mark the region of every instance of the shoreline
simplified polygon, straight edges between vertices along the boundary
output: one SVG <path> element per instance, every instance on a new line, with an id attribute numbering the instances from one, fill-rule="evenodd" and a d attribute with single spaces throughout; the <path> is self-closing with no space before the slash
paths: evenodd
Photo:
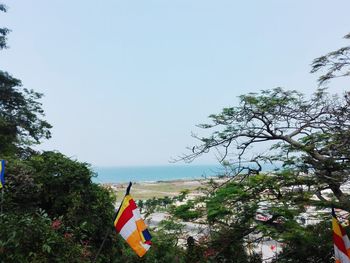
<path id="1" fill-rule="evenodd" d="M 103 184 L 113 184 L 128 183 L 129 181 L 142 183 L 145 182 L 173 181 L 174 180 L 200 180 L 207 177 L 211 177 L 225 173 L 222 166 L 217 165 L 182 165 L 178 166 L 151 166 L 143 167 L 145 166 L 119 167 L 94 167 L 93 170 L 95 174 L 92 180 L 96 183 Z"/>
<path id="2" fill-rule="evenodd" d="M 194 179 L 178 179 L 170 180 L 146 181 L 132 182 L 131 194 L 135 200 L 145 200 L 155 198 L 173 197 L 179 194 L 183 191 L 188 191 L 188 196 L 191 197 L 197 196 L 201 194 L 200 188 L 203 188 L 208 181 L 215 178 L 215 181 L 222 181 L 226 179 L 223 177 L 206 177 L 208 178 Z M 111 189 L 116 195 L 118 199 L 125 194 L 126 189 L 129 183 L 106 183 L 100 184 L 104 187 Z"/>
<path id="3" fill-rule="evenodd" d="M 218 180 L 222 179 L 229 178 L 229 176 L 215 175 L 213 176 L 203 176 L 196 178 L 189 178 L 183 177 L 185 178 L 179 178 L 164 180 L 151 180 L 139 181 L 131 180 L 132 183 L 135 184 L 145 184 L 149 183 L 151 184 L 162 183 L 181 182 L 200 181 L 204 181 L 212 179 L 218 179 Z M 130 181 L 122 181 L 124 182 L 96 182 L 97 184 L 104 185 L 112 185 L 129 184 Z"/>

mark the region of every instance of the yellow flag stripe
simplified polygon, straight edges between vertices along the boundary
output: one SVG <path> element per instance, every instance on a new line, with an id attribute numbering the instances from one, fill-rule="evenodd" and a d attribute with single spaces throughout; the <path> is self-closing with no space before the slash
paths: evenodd
<path id="1" fill-rule="evenodd" d="M 133 198 L 130 195 L 126 195 L 128 196 L 125 196 L 122 202 L 122 204 L 119 210 L 116 218 L 114 222 L 114 225 L 116 225 L 120 217 L 123 213 L 125 209 L 129 206 L 129 201 Z"/>
<path id="2" fill-rule="evenodd" d="M 333 232 L 337 235 L 342 238 L 342 236 L 343 236 L 337 220 L 338 219 L 333 218 L 332 221 Z"/>

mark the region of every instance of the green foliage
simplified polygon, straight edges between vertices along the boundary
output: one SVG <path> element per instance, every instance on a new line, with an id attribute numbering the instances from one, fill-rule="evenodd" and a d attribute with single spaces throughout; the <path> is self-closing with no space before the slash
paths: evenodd
<path id="1" fill-rule="evenodd" d="M 171 212 L 176 218 L 182 219 L 186 221 L 193 220 L 198 218 L 201 216 L 201 212 L 197 209 L 195 209 L 195 202 L 189 201 L 184 204 L 176 206 L 173 206 Z"/>
<path id="2" fill-rule="evenodd" d="M 151 214 L 158 211 L 166 211 L 170 210 L 174 211 L 174 210 L 176 206 L 176 202 L 180 201 L 180 202 L 184 201 L 189 192 L 190 191 L 186 189 L 182 191 L 181 191 L 180 195 L 172 197 L 164 196 L 166 197 L 160 198 L 156 198 L 154 197 L 150 199 L 144 200 L 146 201 L 139 200 L 138 203 L 139 208 L 144 209 L 145 211 L 145 216 L 147 217 Z"/>
<path id="3" fill-rule="evenodd" d="M 242 263 L 258 263 L 262 262 L 260 256 L 254 253 L 248 253 L 246 249 L 246 245 L 241 238 L 241 232 L 242 228 L 237 225 L 238 229 L 233 231 L 231 229 L 228 231 L 221 230 L 221 231 L 213 234 L 211 238 L 211 242 L 209 244 L 211 252 L 212 257 L 209 257 L 209 262 L 219 262 Z"/>
<path id="4" fill-rule="evenodd" d="M 331 96 L 323 89 L 318 89 L 308 101 L 301 93 L 294 91 L 287 91 L 280 88 L 263 91 L 259 94 L 251 94 L 240 96 L 241 101 L 239 106 L 224 110 L 220 114 L 210 116 L 214 124 L 202 126 L 216 128 L 208 138 L 198 138 L 203 143 L 193 148 L 193 152 L 183 159 L 190 160 L 212 149 L 223 149 L 223 162 L 227 162 L 226 157 L 236 158 L 235 162 L 231 162 L 233 169 L 233 175 L 247 173 L 251 175 L 259 173 L 263 164 L 267 162 L 282 163 L 283 168 L 295 170 L 294 177 L 301 173 L 305 174 L 304 181 L 308 181 L 307 187 L 311 187 L 314 194 L 320 189 L 325 190 L 330 189 L 338 202 L 337 206 L 350 212 L 350 204 L 349 199 L 340 189 L 341 185 L 347 180 L 350 167 L 349 157 L 350 153 L 349 141 L 350 101 L 347 95 L 340 98 L 336 96 Z M 271 146 L 270 150 L 260 154 L 257 145 L 264 143 Z M 257 152 L 253 157 L 248 153 L 248 149 Z M 320 198 L 320 202 L 325 202 L 325 198 Z M 333 204 L 329 203 L 329 207 Z"/>
<path id="5" fill-rule="evenodd" d="M 184 250 L 178 246 L 179 238 L 182 234 L 182 225 L 170 220 L 171 221 L 162 221 L 158 228 L 158 229 L 154 236 L 152 241 L 153 245 L 151 250 L 147 253 L 150 255 L 146 255 L 145 262 L 153 263 L 154 262 L 164 263 L 169 262 L 184 262 Z"/>
<path id="6" fill-rule="evenodd" d="M 27 213 L 15 214 L 7 213 L 0 216 L 0 222 L 3 227 L 0 228 L 0 248 L 0 262 L 36 262 L 40 263 L 49 262 L 90 262 L 84 255 L 84 247 L 81 243 L 74 242 L 72 238 L 65 232 L 68 230 L 63 224 L 58 227 L 54 227 L 54 222 L 42 209 L 37 212 L 29 214 Z"/>
<path id="7" fill-rule="evenodd" d="M 292 263 L 302 263 L 306 262 L 315 263 L 332 262 L 333 258 L 333 251 L 329 248 L 333 248 L 332 231 L 330 228 L 331 224 L 326 221 L 315 225 L 310 225 L 297 231 L 293 233 L 285 234 L 283 237 L 285 241 L 283 251 L 278 255 L 278 259 L 277 259 L 272 262 L 285 263 L 289 262 Z"/>
<path id="8" fill-rule="evenodd" d="M 39 143 L 40 139 L 45 138 L 50 138 L 50 131 L 51 125 L 41 118 L 43 114 L 41 103 L 37 101 L 42 97 L 42 94 L 34 92 L 34 91 L 21 88 L 21 82 L 11 76 L 6 72 L 0 71 L 0 128 L 1 132 L 0 137 L 0 147 L 2 150 L 2 154 L 14 154 L 14 153 L 22 155 L 29 151 L 28 147 L 35 143 Z"/>
<path id="9" fill-rule="evenodd" d="M 7 47 L 6 42 L 7 38 L 6 40 L 6 37 L 9 32 L 9 29 L 5 28 L 0 28 L 0 50 L 5 48 Z M 2 4 L 0 4 L 0 12 L 6 12 L 7 10 L 6 6 Z"/>
<path id="10" fill-rule="evenodd" d="M 348 76 L 350 75 L 350 60 L 349 56 L 350 52 L 350 46 L 346 46 L 322 56 L 315 59 L 312 64 L 312 68 L 311 72 L 314 73 L 322 71 L 324 72 L 318 79 L 320 85 L 324 85 L 330 80 L 334 78 Z M 350 32 L 343 37 L 346 39 L 350 39 Z"/>
<path id="11" fill-rule="evenodd" d="M 76 246 L 80 247 L 85 258 L 82 262 L 89 262 L 101 243 L 106 232 L 110 233 L 107 237 L 105 248 L 102 252 L 101 258 L 112 258 L 114 234 L 113 225 L 115 195 L 90 181 L 93 174 L 87 165 L 70 159 L 59 153 L 51 152 L 45 152 L 41 154 L 35 154 L 25 160 L 9 160 L 6 172 L 5 198 L 3 208 L 6 219 L 10 221 L 9 230 L 14 227 L 14 223 L 19 218 L 32 218 L 32 224 L 41 224 L 42 221 L 37 222 L 38 217 L 37 210 L 45 211 L 44 215 L 49 229 L 49 220 L 53 221 L 57 219 L 67 231 L 61 234 L 70 237 L 58 241 L 71 243 Z M 21 254 L 20 250 L 24 253 L 39 253 L 41 258 L 50 262 L 50 258 L 40 254 L 35 243 L 24 242 L 22 248 L 15 252 L 26 258 L 26 254 Z M 40 236 L 42 230 L 32 227 L 32 236 Z M 63 262 L 64 255 L 61 250 L 54 255 Z M 0 235 L 0 241 L 4 242 L 5 235 Z M 42 243 L 47 241 L 44 235 Z M 60 244 L 54 239 L 53 243 Z M 22 227 L 18 224 L 17 228 Z"/>

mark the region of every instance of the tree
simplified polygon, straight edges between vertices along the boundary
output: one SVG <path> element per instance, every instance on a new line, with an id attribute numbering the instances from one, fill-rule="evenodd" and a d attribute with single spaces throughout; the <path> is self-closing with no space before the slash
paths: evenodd
<path id="1" fill-rule="evenodd" d="M 311 73 L 315 73 L 317 72 L 324 71 L 326 72 L 319 77 L 319 84 L 322 85 L 326 83 L 330 80 L 334 78 L 348 76 L 350 75 L 350 46 L 346 46 L 315 59 L 312 64 L 312 68 Z M 350 33 L 344 36 L 345 39 L 350 39 Z"/>
<path id="2" fill-rule="evenodd" d="M 9 29 L 5 27 L 4 28 L 0 28 L 0 50 L 5 48 L 7 47 L 6 42 L 6 37 L 9 32 Z M 6 12 L 7 10 L 6 6 L 2 4 L 0 4 L 0 12 Z"/>
<path id="3" fill-rule="evenodd" d="M 221 114 L 211 115 L 212 124 L 200 125 L 206 129 L 217 128 L 209 138 L 199 138 L 202 144 L 193 148 L 193 153 L 185 157 L 186 160 L 191 160 L 197 156 L 211 149 L 220 147 L 224 149 L 222 161 L 232 156 L 230 150 L 235 148 L 237 161 L 235 169 L 237 175 L 247 171 L 247 175 L 261 172 L 262 164 L 268 162 L 279 162 L 283 164 L 283 168 L 301 172 L 308 175 L 303 177 L 309 181 L 310 191 L 319 197 L 320 201 L 326 202 L 321 192 L 329 188 L 338 202 L 328 202 L 329 206 L 334 205 L 350 212 L 350 202 L 347 194 L 342 191 L 341 187 L 348 179 L 350 168 L 350 149 L 349 145 L 350 123 L 350 106 L 349 93 L 341 98 L 329 95 L 324 89 L 318 89 L 314 94 L 311 99 L 307 100 L 304 95 L 296 91 L 287 91 L 280 88 L 263 91 L 259 94 L 251 94 L 240 96 L 241 101 L 239 107 L 225 108 Z M 264 142 L 274 142 L 267 154 L 258 153 L 257 145 Z M 256 153 L 254 157 L 249 159 L 248 149 Z"/>
<path id="4" fill-rule="evenodd" d="M 40 117 L 44 116 L 41 104 L 38 100 L 42 97 L 42 94 L 29 90 L 21 88 L 22 83 L 5 72 L 0 71 L 0 131 L 1 129 L 0 146 L 3 154 L 16 152 L 23 155 L 29 150 L 31 145 L 39 143 L 42 138 L 50 139 L 50 131 L 51 125 Z"/>
<path id="5" fill-rule="evenodd" d="M 210 115 L 211 123 L 199 125 L 211 134 L 205 137 L 195 136 L 201 143 L 191 148 L 191 153 L 184 155 L 181 159 L 189 162 L 201 155 L 215 149 L 220 153 L 221 163 L 227 166 L 229 178 L 223 183 L 211 182 L 206 197 L 198 202 L 205 203 L 206 215 L 211 231 L 211 243 L 226 244 L 216 250 L 216 257 L 228 260 L 231 243 L 227 240 L 234 240 L 241 244 L 258 243 L 265 238 L 272 238 L 279 241 L 285 245 L 284 254 L 289 259 L 295 258 L 295 262 L 302 262 L 311 250 L 302 250 L 299 254 L 291 252 L 302 243 L 306 246 L 316 246 L 316 238 L 312 238 L 316 230 L 322 233 L 330 231 L 330 224 L 320 224 L 314 227 L 306 226 L 304 221 L 312 218 L 316 223 L 330 220 L 329 210 L 332 206 L 350 212 L 350 201 L 349 194 L 343 190 L 343 186 L 349 182 L 350 176 L 350 93 L 339 95 L 330 95 L 325 88 L 318 88 L 310 98 L 299 92 L 286 90 L 281 87 L 240 96 L 240 101 L 238 106 L 223 109 L 222 113 Z M 335 77 L 349 75 L 349 46 L 314 60 L 312 73 L 324 69 L 328 72 L 319 79 L 321 84 Z M 331 241 L 329 237 L 324 247 L 316 248 L 310 262 L 324 262 L 330 259 L 332 255 L 324 252 L 325 247 L 331 248 Z M 267 172 L 262 169 L 268 164 L 274 164 L 274 170 Z"/>
<path id="6" fill-rule="evenodd" d="M 34 143 L 38 144 L 42 138 L 50 138 L 50 131 L 51 125 L 43 119 L 44 113 L 41 103 L 38 101 L 42 96 L 42 94 L 23 88 L 20 80 L 14 78 L 8 73 L 0 70 L 0 147 L 2 155 L 12 154 L 15 152 L 18 154 L 23 155 L 30 150 L 30 146 Z M 7 47 L 6 44 L 6 37 L 10 30 L 6 28 L 0 28 L 0 50 Z M 0 11 L 6 12 L 6 7 L 0 3 Z"/>

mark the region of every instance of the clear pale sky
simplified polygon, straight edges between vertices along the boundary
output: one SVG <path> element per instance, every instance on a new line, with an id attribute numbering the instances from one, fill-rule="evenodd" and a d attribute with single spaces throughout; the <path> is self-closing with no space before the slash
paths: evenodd
<path id="1" fill-rule="evenodd" d="M 24 87 L 44 93 L 43 105 L 47 119 L 53 126 L 52 139 L 43 143 L 39 148 L 46 150 L 58 150 L 73 158 L 99 166 L 140 165 L 166 165 L 170 159 L 186 151 L 186 146 L 190 146 L 197 142 L 191 137 L 191 132 L 201 133 L 194 125 L 206 122 L 209 114 L 218 112 L 224 107 L 237 104 L 237 95 L 280 86 L 309 93 L 317 87 L 316 76 L 309 73 L 312 59 L 350 43 L 342 38 L 350 29 L 350 1 L 308 0 L 266 0 L 262 1 L 204 0 L 127 0 L 123 1 L 115 0 L 92 1 L 88 0 L 57 0 L 3 1 L 9 8 L 8 14 L 0 14 L 0 25 L 13 29 L 8 41 L 10 49 L 0 52 L 1 69 L 22 80 Z M 212 154 L 199 159 L 195 163 L 215 163 L 215 158 Z M 333 82 L 330 91 L 341 93 L 346 87 Z"/>

